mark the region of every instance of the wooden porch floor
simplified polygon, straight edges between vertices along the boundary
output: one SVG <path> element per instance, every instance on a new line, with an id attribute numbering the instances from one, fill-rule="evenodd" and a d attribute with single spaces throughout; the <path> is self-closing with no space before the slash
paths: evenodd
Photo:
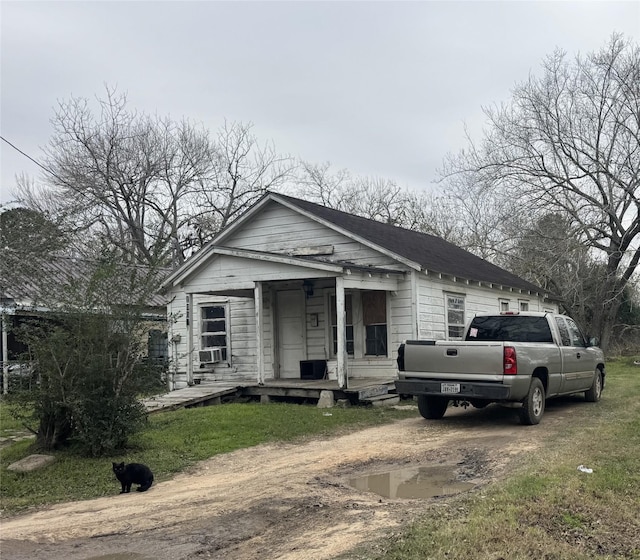
<path id="1" fill-rule="evenodd" d="M 340 389 L 336 380 L 305 380 L 292 378 L 288 379 L 267 380 L 261 385 L 256 382 L 241 381 L 234 383 L 229 381 L 221 382 L 206 382 L 145 399 L 141 402 L 149 413 L 165 410 L 213 405 L 248 397 L 259 399 L 264 402 L 271 400 L 318 400 L 322 391 L 333 391 L 334 401 L 348 400 L 350 404 L 394 404 L 398 400 L 393 379 L 373 378 L 363 378 L 349 379 L 349 388 Z"/>

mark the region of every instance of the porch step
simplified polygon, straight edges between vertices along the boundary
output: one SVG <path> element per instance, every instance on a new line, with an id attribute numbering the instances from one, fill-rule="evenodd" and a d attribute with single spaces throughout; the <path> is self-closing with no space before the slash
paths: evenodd
<path id="1" fill-rule="evenodd" d="M 358 390 L 358 401 L 364 401 L 374 397 L 383 396 L 389 394 L 390 386 L 387 384 L 383 384 L 379 385 L 374 385 L 367 387 Z"/>
<path id="2" fill-rule="evenodd" d="M 393 393 L 388 393 L 382 395 L 374 396 L 367 398 L 361 400 L 362 403 L 369 404 L 374 407 L 383 406 L 391 406 L 400 403 L 400 395 Z"/>

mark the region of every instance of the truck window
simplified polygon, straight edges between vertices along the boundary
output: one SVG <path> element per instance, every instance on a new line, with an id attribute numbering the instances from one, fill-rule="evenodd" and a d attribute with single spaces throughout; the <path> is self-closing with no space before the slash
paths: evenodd
<path id="1" fill-rule="evenodd" d="M 563 346 L 571 346 L 571 339 L 569 331 L 563 318 L 559 317 L 555 317 L 555 321 L 559 331 L 561 337 L 561 341 Z"/>
<path id="2" fill-rule="evenodd" d="M 565 319 L 568 327 L 572 342 L 572 346 L 586 347 L 585 339 L 576 323 L 572 319 L 568 318 Z"/>
<path id="3" fill-rule="evenodd" d="M 553 337 L 546 317 L 504 316 L 481 316 L 473 319 L 466 336 L 466 341 L 501 341 L 524 342 L 553 343 Z"/>

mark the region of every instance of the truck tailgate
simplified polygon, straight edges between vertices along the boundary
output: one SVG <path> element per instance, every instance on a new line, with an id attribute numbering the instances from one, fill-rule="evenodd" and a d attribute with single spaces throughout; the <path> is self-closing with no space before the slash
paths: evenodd
<path id="1" fill-rule="evenodd" d="M 411 351 L 405 351 L 405 373 L 420 377 L 428 377 L 430 373 L 470 375 L 476 374 L 485 375 L 503 375 L 503 343 L 499 341 L 495 342 L 449 341 L 430 341 L 408 340 L 405 345 L 411 346 Z"/>

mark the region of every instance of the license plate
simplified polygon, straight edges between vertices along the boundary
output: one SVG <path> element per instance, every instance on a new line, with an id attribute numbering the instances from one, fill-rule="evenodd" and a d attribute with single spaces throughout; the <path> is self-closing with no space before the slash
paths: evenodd
<path id="1" fill-rule="evenodd" d="M 441 393 L 449 393 L 447 394 L 455 393 L 459 393 L 460 391 L 460 384 L 458 383 L 441 383 Z"/>

